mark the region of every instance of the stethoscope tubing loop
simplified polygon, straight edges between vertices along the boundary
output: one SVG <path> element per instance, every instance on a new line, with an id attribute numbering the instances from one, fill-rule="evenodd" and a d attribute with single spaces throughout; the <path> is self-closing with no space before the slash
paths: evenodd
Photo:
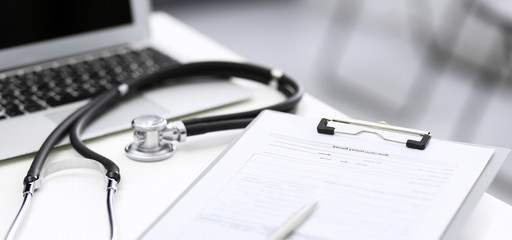
<path id="1" fill-rule="evenodd" d="M 245 128 L 263 109 L 270 109 L 280 111 L 293 111 L 300 100 L 304 92 L 302 85 L 283 74 L 276 76 L 275 71 L 254 65 L 232 62 L 198 62 L 164 68 L 159 71 L 151 74 L 139 77 L 101 94 L 94 98 L 88 103 L 74 112 L 58 125 L 45 141 L 37 153 L 24 179 L 25 187 L 30 186 L 38 180 L 42 168 L 52 148 L 57 144 L 69 133 L 72 145 L 81 155 L 99 162 L 105 167 L 107 177 L 117 184 L 121 180 L 119 167 L 111 160 L 89 149 L 80 138 L 82 131 L 101 114 L 118 102 L 128 93 L 153 83 L 169 79 L 196 76 L 225 76 L 244 78 L 266 84 L 276 81 L 278 85 L 277 89 L 287 97 L 283 102 L 266 107 L 244 112 L 201 118 L 190 119 L 183 121 L 190 135 L 236 128 Z M 30 205 L 33 192 L 25 194 L 22 206 L 13 224 L 13 233 L 9 232 L 6 238 L 14 235 Z M 116 189 L 108 187 L 107 202 L 111 227 L 111 239 L 118 238 L 113 209 L 113 195 Z"/>

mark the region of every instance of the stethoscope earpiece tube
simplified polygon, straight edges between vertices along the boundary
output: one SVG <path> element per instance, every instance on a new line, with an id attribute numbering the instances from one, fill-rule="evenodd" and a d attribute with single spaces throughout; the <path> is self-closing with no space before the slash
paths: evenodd
<path id="1" fill-rule="evenodd" d="M 106 92 L 100 96 L 92 100 L 88 105 L 91 105 L 86 112 L 83 113 L 80 118 L 76 120 L 70 130 L 70 141 L 75 150 L 83 156 L 97 161 L 105 167 L 106 172 L 106 176 L 115 180 L 118 184 L 121 179 L 120 170 L 118 166 L 111 160 L 93 151 L 84 144 L 80 138 L 80 135 L 90 123 L 102 113 L 108 109 L 117 102 L 118 102 L 122 95 L 120 94 L 118 90 L 114 89 Z"/>
<path id="2" fill-rule="evenodd" d="M 56 145 L 65 137 L 73 123 L 82 116 L 82 114 L 88 111 L 93 105 L 89 103 L 81 108 L 74 112 L 59 124 L 47 138 L 38 151 L 28 171 L 26 176 L 23 181 L 25 186 L 36 181 L 39 177 L 43 166 L 48 156 L 55 145 Z M 98 100 L 104 95 L 99 95 Z"/>

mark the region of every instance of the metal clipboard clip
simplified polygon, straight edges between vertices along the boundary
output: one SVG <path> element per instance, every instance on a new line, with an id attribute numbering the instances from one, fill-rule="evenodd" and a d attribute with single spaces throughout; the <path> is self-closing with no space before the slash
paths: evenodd
<path id="1" fill-rule="evenodd" d="M 319 123 L 317 127 L 317 132 L 323 134 L 333 135 L 336 133 L 356 136 L 365 133 L 369 133 L 374 134 L 378 136 L 383 140 L 407 145 L 406 147 L 415 149 L 424 150 L 428 144 L 431 138 L 430 132 L 406 128 L 389 125 L 383 122 L 377 123 L 365 121 L 350 119 L 342 119 L 344 120 L 322 118 Z M 409 139 L 405 142 L 403 141 L 387 138 L 375 131 L 365 130 L 361 130 L 357 132 L 352 133 L 350 132 L 336 131 L 335 127 L 327 126 L 330 121 L 338 123 L 348 124 L 360 126 L 370 128 L 384 130 L 404 134 L 412 135 L 421 137 L 420 141 Z"/>

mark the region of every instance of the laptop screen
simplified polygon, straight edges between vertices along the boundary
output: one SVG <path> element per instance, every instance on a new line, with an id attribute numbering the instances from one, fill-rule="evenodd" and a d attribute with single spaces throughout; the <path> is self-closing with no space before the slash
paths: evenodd
<path id="1" fill-rule="evenodd" d="M 4 0 L 0 9 L 0 27 L 3 31 L 0 41 L 0 49 L 8 48 L 72 35 L 129 24 L 133 22 L 130 4 L 130 0 L 82 0 L 78 1 L 64 0 L 26 0 L 22 1 L 16 0 Z"/>

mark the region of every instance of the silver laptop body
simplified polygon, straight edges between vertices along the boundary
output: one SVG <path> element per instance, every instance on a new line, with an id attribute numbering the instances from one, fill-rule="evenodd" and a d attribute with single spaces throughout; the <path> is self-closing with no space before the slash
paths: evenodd
<path id="1" fill-rule="evenodd" d="M 12 1 L 24 5 L 4 7 L 4 24 L 9 25 L 10 33 L 4 31 L 4 36 L 15 36 L 4 42 L 0 41 L 0 82 L 4 90 L 0 92 L 0 160 L 7 159 L 37 151 L 44 140 L 59 122 L 80 106 L 84 105 L 87 100 L 51 106 L 40 100 L 47 97 L 45 92 L 22 97 L 16 97 L 22 90 L 12 86 L 10 82 L 28 74 L 43 72 L 91 60 L 105 59 L 129 52 L 150 48 L 167 55 L 172 54 L 154 44 L 148 30 L 148 19 L 150 12 L 150 2 L 141 0 L 99 0 L 61 1 L 61 4 L 68 4 L 62 9 L 57 9 L 46 1 L 32 0 L 30 4 L 26 1 Z M 85 138 L 95 137 L 129 128 L 131 119 L 142 114 L 156 114 L 171 118 L 229 104 L 249 98 L 248 92 L 226 80 L 200 79 L 189 83 L 169 84 L 147 91 L 140 97 L 134 98 L 118 106 L 94 123 L 85 133 Z M 16 113 L 16 106 L 28 98 L 32 101 L 37 101 L 47 109 L 32 109 L 26 106 L 18 107 L 22 113 Z M 49 16 L 59 16 L 50 20 L 37 20 L 40 14 L 42 18 Z M 67 28 L 67 32 L 51 32 L 61 28 Z M 86 25 L 76 30 L 74 23 Z M 104 83 L 92 83 L 91 87 L 99 86 Z M 37 84 L 40 80 L 36 78 L 30 81 Z M 44 31 L 50 31 L 53 35 L 44 35 Z M 88 25 L 92 18 L 96 19 L 93 24 Z M 42 32 L 44 36 L 35 36 L 38 32 Z M 85 12 L 73 12 L 72 8 Z M 166 29 L 156 29 L 156 31 L 166 31 Z M 110 16 L 116 16 L 113 21 Z M 27 87 L 32 90 L 37 87 Z M 9 17 L 16 20 L 9 21 Z M 41 27 L 36 24 L 42 22 Z"/>

